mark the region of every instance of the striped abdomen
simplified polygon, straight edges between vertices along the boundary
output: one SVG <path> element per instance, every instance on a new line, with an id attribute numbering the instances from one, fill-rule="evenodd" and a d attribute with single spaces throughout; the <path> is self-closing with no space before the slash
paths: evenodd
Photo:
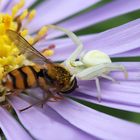
<path id="1" fill-rule="evenodd" d="M 44 77 L 44 68 L 43 70 L 40 66 L 34 65 L 36 66 L 25 66 L 14 70 L 10 72 L 3 78 L 2 82 L 3 86 L 4 86 L 12 90 L 14 90 L 18 89 L 23 90 L 30 88 L 32 88 L 38 86 L 46 85 L 48 84 Z"/>

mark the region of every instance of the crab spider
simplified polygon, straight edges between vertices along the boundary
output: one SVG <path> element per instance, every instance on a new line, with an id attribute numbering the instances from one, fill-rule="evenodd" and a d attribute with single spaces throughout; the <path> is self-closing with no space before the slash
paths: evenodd
<path id="1" fill-rule="evenodd" d="M 112 63 L 110 57 L 106 54 L 100 51 L 96 50 L 91 50 L 84 54 L 80 57 L 79 61 L 72 59 L 79 56 L 79 53 L 76 54 L 75 52 L 74 57 L 72 56 L 66 60 L 66 64 L 70 67 L 71 70 L 73 75 L 75 75 L 76 78 L 80 80 L 95 80 L 97 91 L 98 100 L 100 101 L 101 99 L 101 94 L 100 96 L 101 91 L 100 86 L 99 77 L 101 77 L 112 81 L 115 82 L 115 79 L 108 75 L 111 71 L 115 71 L 119 70 L 124 72 L 125 78 L 129 77 L 128 76 L 127 72 L 124 66 L 120 64 Z"/>
<path id="2" fill-rule="evenodd" d="M 99 81 L 99 77 L 101 77 L 112 81 L 115 82 L 115 79 L 108 75 L 110 72 L 119 70 L 123 72 L 124 72 L 125 77 L 127 78 L 128 75 L 126 70 L 124 66 L 120 64 L 112 63 L 110 57 L 106 54 L 100 51 L 96 50 L 92 50 L 85 53 L 82 53 L 83 45 L 82 43 L 76 35 L 68 30 L 58 26 L 52 25 L 48 25 L 48 28 L 51 28 L 59 30 L 66 33 L 73 41 L 77 46 L 76 50 L 72 53 L 68 59 L 63 62 L 63 63 L 73 76 L 73 78 L 75 77 L 80 80 L 95 80 L 95 84 L 96 82 L 98 100 L 100 101 L 101 97 L 100 93 L 101 93 L 100 83 Z M 77 60 L 78 58 L 79 56 L 79 60 Z"/>

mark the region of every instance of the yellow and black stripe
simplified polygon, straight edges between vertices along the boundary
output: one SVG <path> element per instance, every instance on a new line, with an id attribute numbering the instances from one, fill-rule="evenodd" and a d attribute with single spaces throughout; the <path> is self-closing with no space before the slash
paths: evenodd
<path id="1" fill-rule="evenodd" d="M 7 80 L 6 81 L 4 84 L 4 86 L 5 86 L 11 89 L 24 89 L 34 87 L 32 86 L 36 85 L 36 81 L 38 80 L 35 79 L 35 75 L 30 68 L 31 67 L 26 66 L 24 67 L 22 67 L 14 70 L 8 73 L 6 77 Z"/>
<path id="2" fill-rule="evenodd" d="M 63 80 L 63 78 L 67 78 L 66 76 L 64 77 L 64 73 L 60 74 L 61 77 L 55 79 L 55 77 L 52 78 L 52 76 L 48 74 L 48 70 L 47 69 L 37 65 L 33 65 L 35 66 L 24 66 L 20 68 L 14 70 L 10 72 L 3 78 L 2 83 L 3 86 L 11 90 L 23 90 L 39 86 L 40 87 L 44 90 L 48 90 L 50 88 L 55 88 L 60 92 L 64 94 L 66 94 L 71 93 L 76 87 L 77 89 L 77 81 L 75 77 L 71 82 L 67 83 L 65 83 L 65 80 Z M 58 73 L 59 72 L 55 73 L 58 74 Z M 62 83 L 63 81 L 64 81 L 64 83 Z M 60 86 L 63 85 L 62 87 Z"/>
<path id="3" fill-rule="evenodd" d="M 25 66 L 14 70 L 10 72 L 6 75 L 6 81 L 4 82 L 3 83 L 4 86 L 9 88 L 12 89 L 23 89 L 23 90 L 25 89 L 34 87 L 39 86 L 43 84 L 50 84 L 48 85 L 52 84 L 53 80 L 47 75 L 47 70 L 37 66 Z"/>

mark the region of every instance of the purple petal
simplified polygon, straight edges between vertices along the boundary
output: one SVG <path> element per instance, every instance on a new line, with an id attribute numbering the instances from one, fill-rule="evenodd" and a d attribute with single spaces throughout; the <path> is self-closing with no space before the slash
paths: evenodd
<path id="1" fill-rule="evenodd" d="M 52 56 L 51 57 L 52 60 L 56 60 L 56 61 L 60 60 L 64 60 L 64 59 L 68 58 L 68 55 L 69 57 L 71 53 L 75 50 L 77 46 L 74 45 L 71 39 L 67 38 L 65 39 L 56 39 L 52 40 L 48 41 L 50 40 L 45 41 L 47 40 L 38 43 L 37 45 L 36 43 L 36 47 L 38 50 L 42 50 L 46 48 L 51 44 L 55 44 L 56 48 L 55 49 L 55 54 Z M 85 35 L 87 36 L 83 36 L 79 37 L 81 41 L 82 40 L 84 42 L 85 42 L 90 39 L 96 38 L 95 35 Z M 61 54 L 63 53 L 63 55 L 59 55 Z"/>
<path id="2" fill-rule="evenodd" d="M 140 35 L 140 31 L 138 30 L 140 26 L 140 19 L 138 19 L 133 21 L 118 27 L 108 30 L 97 35 L 96 38 L 88 40 L 85 43 L 85 47 L 92 46 L 90 47 L 94 46 L 93 48 L 96 49 L 103 51 L 108 54 L 111 55 L 119 54 L 120 53 L 137 48 L 138 48 L 140 44 L 140 40 L 138 36 Z M 92 48 L 88 48 L 90 49 Z"/>
<path id="3" fill-rule="evenodd" d="M 50 106 L 64 118 L 72 124 L 79 128 L 80 129 L 92 135 L 102 139 L 111 139 L 116 140 L 121 139 L 119 140 L 128 139 L 126 140 L 139 139 L 140 137 L 140 132 L 139 134 L 140 129 L 140 125 L 139 125 L 122 120 L 114 117 L 112 117 L 103 113 L 96 111 L 85 106 L 68 99 L 61 102 L 59 102 L 49 103 Z M 129 134 L 128 132 L 129 130 Z"/>
<path id="4" fill-rule="evenodd" d="M 131 50 L 121 53 L 114 55 L 112 56 L 117 57 L 126 57 L 135 56 L 139 56 L 140 54 L 140 48 L 136 48 L 136 49 Z"/>
<path id="5" fill-rule="evenodd" d="M 88 88 L 85 84 L 85 86 L 79 86 L 79 92 L 75 92 L 71 95 L 74 97 L 88 101 L 101 105 L 119 109 L 124 110 L 135 112 L 136 112 L 140 113 L 140 100 L 139 102 L 140 96 L 140 92 L 136 91 L 139 89 L 137 88 L 133 88 L 134 84 L 134 83 L 125 84 L 121 82 L 119 86 L 119 84 L 117 85 L 116 83 L 116 86 L 109 83 L 103 82 L 101 82 L 101 102 L 98 101 L 97 97 L 97 93 L 96 88 L 93 82 L 93 88 L 91 88 L 88 84 Z M 109 87 L 110 88 L 105 88 L 105 86 Z M 138 85 L 137 83 L 136 85 Z"/>
<path id="6" fill-rule="evenodd" d="M 76 92 L 73 96 L 74 98 L 79 99 L 90 102 L 91 103 L 92 103 L 108 107 L 117 109 L 122 110 L 128 111 L 135 112 L 139 113 L 140 112 L 139 109 L 140 107 L 130 105 L 126 104 L 122 104 L 117 102 L 110 101 L 102 99 L 101 100 L 100 104 L 97 100 L 97 97 L 89 96 L 80 92 L 81 93 Z"/>
<path id="7" fill-rule="evenodd" d="M 121 62 L 121 64 L 123 64 L 125 66 L 128 71 L 139 71 L 140 69 L 139 65 L 140 67 L 140 62 Z M 119 63 L 118 61 L 117 63 Z"/>
<path id="8" fill-rule="evenodd" d="M 126 24 L 120 26 L 106 31 L 98 34 L 94 36 L 89 36 L 89 40 L 87 36 L 83 41 L 85 47 L 85 51 L 86 50 L 96 49 L 104 52 L 108 54 L 113 56 L 117 54 L 124 53 L 128 51 L 135 50 L 133 49 L 139 48 L 140 44 L 140 37 L 139 39 L 140 33 L 140 29 L 139 31 L 140 25 L 140 19 L 136 19 L 138 20 L 135 20 Z M 60 45 L 60 43 L 57 44 L 56 42 L 56 52 L 52 59 L 57 60 L 63 60 L 65 59 L 72 53 L 76 46 L 71 43 L 71 44 L 64 46 L 65 45 L 63 44 L 67 42 L 62 43 L 62 41 Z M 63 52 L 63 55 L 59 55 L 62 54 Z M 62 44 L 62 48 L 61 46 Z"/>
<path id="9" fill-rule="evenodd" d="M 122 0 L 116 0 L 118 1 L 113 1 L 98 8 L 81 15 L 78 16 L 63 22 L 57 25 L 70 29 L 68 30 L 74 31 L 78 30 L 82 28 L 84 28 L 88 26 L 93 25 L 113 17 L 118 16 L 122 14 L 124 14 L 135 10 L 140 9 L 140 1 L 136 0 L 131 1 L 131 0 L 126 1 Z M 64 33 L 57 32 L 55 32 L 51 34 L 47 37 L 50 38 L 57 37 L 63 34 Z"/>
<path id="10" fill-rule="evenodd" d="M 7 139 L 8 140 L 23 140 L 21 139 L 28 140 L 32 140 L 32 139 L 29 134 L 25 131 L 25 129 L 21 127 L 21 126 L 17 121 L 13 119 L 9 113 L 7 111 L 0 107 L 0 115 L 1 113 L 0 118 L 0 126 Z"/>
<path id="11" fill-rule="evenodd" d="M 42 48 L 45 49 L 44 47 L 52 43 L 56 44 L 59 48 L 67 46 L 73 45 L 73 41 L 69 38 L 64 38 L 58 39 L 48 40 L 47 36 L 45 40 L 41 40 L 36 46 L 41 48 L 42 50 Z M 77 37 L 81 39 L 79 40 L 85 41 L 91 39 L 96 38 L 96 35 L 82 35 L 84 36 L 79 36 Z"/>
<path id="12" fill-rule="evenodd" d="M 3 11 L 4 10 L 6 5 L 11 1 L 9 0 L 4 0 L 0 1 L 0 11 Z"/>
<path id="13" fill-rule="evenodd" d="M 94 138 L 78 129 L 73 126 L 66 121 L 62 118 L 55 112 L 51 110 L 49 109 L 51 108 L 47 108 L 47 112 L 45 113 L 41 111 L 42 110 L 34 107 L 33 107 L 25 111 L 20 113 L 19 110 L 24 108 L 30 105 L 30 104 L 26 102 L 22 99 L 17 97 L 10 97 L 10 100 L 17 114 L 19 119 L 27 130 L 37 139 L 44 140 L 48 139 L 53 140 L 59 139 L 64 140 L 71 140 L 75 138 L 75 136 L 77 140 L 85 140 L 85 139 L 89 140 L 93 140 Z"/>
<path id="14" fill-rule="evenodd" d="M 70 1 L 62 0 L 58 2 L 57 0 L 52 0 L 50 1 L 46 1 L 39 5 L 36 9 L 37 11 L 37 15 L 35 19 L 34 19 L 32 23 L 30 23 L 29 28 L 31 32 L 34 32 L 40 28 L 44 25 L 57 22 L 82 10 L 98 2 L 99 0 L 88 1 L 82 0 Z"/>

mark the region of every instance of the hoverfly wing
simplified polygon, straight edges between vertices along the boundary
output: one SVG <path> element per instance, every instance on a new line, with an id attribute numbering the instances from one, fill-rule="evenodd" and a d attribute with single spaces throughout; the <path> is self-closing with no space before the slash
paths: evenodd
<path id="1" fill-rule="evenodd" d="M 37 63 L 41 64 L 45 62 L 46 63 L 51 63 L 51 61 L 44 56 L 31 45 L 20 35 L 16 32 L 12 30 L 7 30 L 6 33 L 10 40 L 15 44 L 18 49 L 19 49 L 20 53 L 25 55 L 27 59 L 31 60 Z"/>

